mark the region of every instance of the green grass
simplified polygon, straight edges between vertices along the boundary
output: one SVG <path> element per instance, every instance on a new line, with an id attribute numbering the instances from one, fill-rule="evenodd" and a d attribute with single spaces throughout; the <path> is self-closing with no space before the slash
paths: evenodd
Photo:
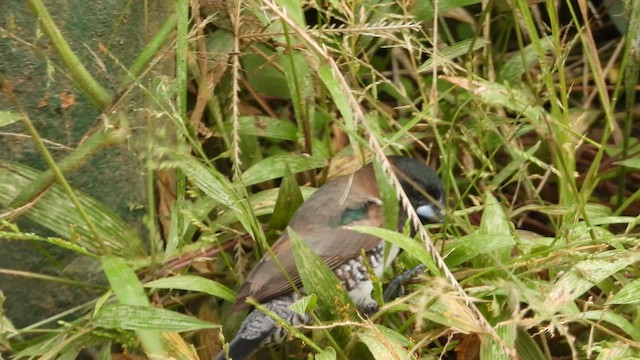
<path id="1" fill-rule="evenodd" d="M 117 351 L 158 357 L 209 358 L 220 349 L 219 327 L 228 341 L 243 317 L 230 311 L 234 290 L 278 236 L 292 213 L 291 204 L 298 204 L 329 178 L 358 169 L 364 160 L 399 153 L 423 159 L 438 170 L 448 192 L 446 221 L 414 241 L 380 231 L 380 236 L 407 249 L 376 287 L 406 269 L 423 262 L 431 271 L 410 284 L 405 295 L 385 305 L 370 320 L 358 317 L 344 298 L 339 307 L 325 296 L 337 290 L 313 284 L 322 296 L 307 298 L 300 309 L 315 312 L 312 332 L 291 331 L 308 344 L 296 342 L 263 351 L 255 358 L 282 358 L 301 351 L 323 359 L 457 358 L 504 359 L 627 359 L 640 356 L 639 272 L 640 170 L 636 103 L 640 5 L 628 0 L 628 22 L 614 16 L 615 26 L 626 25 L 628 38 L 615 31 L 603 4 L 574 1 L 510 1 L 441 0 L 437 9 L 428 1 L 297 2 L 268 0 L 260 3 L 208 2 L 188 20 L 188 1 L 182 1 L 119 82 L 118 99 L 82 67 L 69 72 L 81 91 L 99 110 L 114 110 L 110 126 L 100 128 L 66 160 L 55 163 L 20 103 L 28 100 L 6 88 L 12 107 L 0 110 L 0 127 L 22 121 L 51 171 L 39 173 L 23 164 L 0 162 L 0 238 L 4 241 L 46 242 L 97 260 L 109 283 L 99 285 L 103 295 L 68 312 L 22 329 L 10 327 L 11 312 L 0 313 L 0 349 L 17 358 L 72 358 L 85 348 L 104 358 Z M 64 177 L 89 156 L 125 139 L 124 135 L 143 138 L 147 194 L 147 234 L 139 235 L 106 206 L 73 189 Z M 29 1 L 64 66 L 78 61 L 39 2 Z M 145 96 L 145 107 L 136 113 L 147 117 L 145 129 L 128 128 L 127 109 Z M 27 233 L 14 224 L 21 215 L 58 234 L 56 238 Z M 175 56 L 176 72 L 150 79 L 161 56 Z M 1 273 L 39 279 L 40 273 L 20 273 L 0 266 Z M 1 28 L 5 40 L 18 43 L 22 40 L 9 28 Z M 301 268 L 302 279 L 316 277 L 323 269 Z M 304 244 L 296 243 L 297 256 L 310 257 Z M 434 248 L 444 257 L 444 264 L 432 258 Z M 47 281 L 70 282 L 67 278 L 46 277 Z M 43 197 L 33 197 L 55 181 Z M 173 191 L 156 191 L 167 182 Z M 107 56 L 119 64 L 117 52 Z"/>

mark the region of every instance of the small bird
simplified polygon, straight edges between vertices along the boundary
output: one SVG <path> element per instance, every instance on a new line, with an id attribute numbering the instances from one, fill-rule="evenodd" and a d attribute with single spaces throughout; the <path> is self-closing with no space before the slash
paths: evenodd
<path id="1" fill-rule="evenodd" d="M 345 226 L 356 225 L 381 226 L 384 218 L 382 205 L 373 166 L 369 164 L 352 174 L 336 178 L 321 186 L 295 213 L 287 225 L 319 255 L 342 283 L 353 302 L 361 313 L 368 315 L 375 313 L 380 305 L 371 297 L 373 285 L 361 256 L 363 249 L 368 262 L 377 276 L 381 276 L 385 267 L 399 252 L 390 250 L 385 262 L 385 242 L 374 236 L 349 230 Z M 290 240 L 286 231 L 272 247 L 273 252 L 288 275 L 284 274 L 269 254 L 265 254 L 238 291 L 234 310 L 250 308 L 245 299 L 251 297 L 268 309 L 293 325 L 309 325 L 312 319 L 309 315 L 301 315 L 289 309 L 289 305 L 299 299 L 298 293 L 292 289 L 291 280 L 299 290 L 302 285 L 295 264 Z M 390 163 L 413 207 L 423 223 L 438 223 L 443 217 L 445 192 L 442 184 L 434 171 L 419 161 L 408 157 L 388 156 Z M 228 359 L 243 360 L 261 347 L 278 344 L 286 340 L 288 333 L 286 329 L 277 326 L 271 317 L 254 309 L 246 317 L 234 338 L 229 344 Z M 400 209 L 398 227 L 400 232 L 407 218 L 404 210 Z M 222 350 L 215 359 L 223 360 L 228 357 Z"/>

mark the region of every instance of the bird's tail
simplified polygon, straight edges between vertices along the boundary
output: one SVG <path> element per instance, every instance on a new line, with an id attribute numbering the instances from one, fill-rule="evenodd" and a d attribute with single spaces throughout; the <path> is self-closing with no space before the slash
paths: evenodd
<path id="1" fill-rule="evenodd" d="M 280 344 L 288 337 L 288 331 L 283 327 L 276 326 L 275 322 L 269 315 L 257 310 L 252 310 L 243 321 L 235 337 L 229 344 L 228 358 L 223 350 L 216 356 L 215 360 L 223 360 L 227 359 L 238 360 L 244 360 L 255 351 L 264 346 Z M 288 307 L 299 298 L 296 293 L 290 293 L 271 300 L 262 305 L 266 308 L 274 313 L 288 323 L 292 325 L 310 324 L 312 320 L 311 316 L 307 314 L 298 314 Z"/>

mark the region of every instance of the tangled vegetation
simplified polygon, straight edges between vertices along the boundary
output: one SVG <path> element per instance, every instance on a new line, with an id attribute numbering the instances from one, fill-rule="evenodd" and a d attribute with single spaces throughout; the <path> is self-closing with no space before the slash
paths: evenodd
<path id="1" fill-rule="evenodd" d="M 0 30 L 3 52 L 14 47 L 42 54 L 41 60 L 74 81 L 75 93 L 95 108 L 98 119 L 66 153 L 51 153 L 55 145 L 38 132 L 57 125 L 31 122 L 37 107 L 25 109 L 20 80 L 0 69 L 4 98 L 0 100 L 0 123 L 3 137 L 23 135 L 35 145 L 46 172 L 8 156 L 0 159 L 0 242 L 43 243 L 82 259 L 105 278 L 96 280 L 18 271 L 0 264 L 0 274 L 80 286 L 92 300 L 33 324 L 15 328 L 10 310 L 0 308 L 0 352 L 13 359 L 142 357 L 186 359 L 211 358 L 234 333 L 245 314 L 229 311 L 236 290 L 255 263 L 282 232 L 296 207 L 327 179 L 353 171 L 369 161 L 383 162 L 385 154 L 407 154 L 434 167 L 447 187 L 447 206 L 445 223 L 428 227 L 429 236 L 415 239 L 382 231 L 380 236 L 406 250 L 376 285 L 376 296 L 393 276 L 422 262 L 429 270 L 406 285 L 405 292 L 370 318 L 360 318 L 350 306 L 313 295 L 302 300 L 299 311 L 313 311 L 317 320 L 309 329 L 290 329 L 296 340 L 255 355 L 260 359 L 312 354 L 318 359 L 640 359 L 640 235 L 640 131 L 636 96 L 640 59 L 640 3 L 635 1 L 511 0 L 221 1 L 217 0 L 167 1 L 166 16 L 129 64 L 102 42 L 71 45 L 48 12 L 56 3 L 26 0 L 32 15 L 35 28 L 20 27 L 27 19 L 4 10 Z M 143 231 L 88 193 L 78 191 L 68 176 L 104 151 L 130 142 L 144 177 Z M 297 251 L 310 260 L 300 275 L 317 277 L 314 256 L 302 246 Z M 109 84 L 100 80 L 95 69 L 112 68 Z M 76 55 L 85 45 L 95 57 L 81 60 Z M 318 285 L 318 292 L 332 294 L 339 290 Z M 129 12 L 130 1 L 113 1 Z M 34 230 L 22 226 L 23 219 L 37 225 Z M 436 266 L 438 253 L 447 269 Z M 0 304 L 13 293 L 0 293 Z"/>

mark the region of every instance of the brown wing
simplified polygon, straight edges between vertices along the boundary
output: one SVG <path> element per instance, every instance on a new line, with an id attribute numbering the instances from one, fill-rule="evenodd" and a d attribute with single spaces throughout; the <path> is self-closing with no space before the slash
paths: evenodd
<path id="1" fill-rule="evenodd" d="M 338 178 L 326 184 L 313 194 L 295 214 L 289 225 L 325 262 L 332 270 L 347 260 L 358 256 L 361 252 L 370 250 L 380 242 L 379 238 L 346 229 L 339 222 L 346 209 L 366 208 L 365 216 L 347 225 L 381 226 L 383 219 L 381 205 L 372 168 L 368 166 L 349 176 Z M 240 309 L 248 307 L 245 301 L 247 297 L 254 297 L 259 303 L 292 291 L 292 283 L 297 287 L 302 286 L 292 253 L 290 240 L 285 233 L 272 247 L 282 268 L 267 254 L 251 273 L 237 294 L 235 309 Z M 284 274 L 282 270 L 289 275 L 289 279 Z"/>

